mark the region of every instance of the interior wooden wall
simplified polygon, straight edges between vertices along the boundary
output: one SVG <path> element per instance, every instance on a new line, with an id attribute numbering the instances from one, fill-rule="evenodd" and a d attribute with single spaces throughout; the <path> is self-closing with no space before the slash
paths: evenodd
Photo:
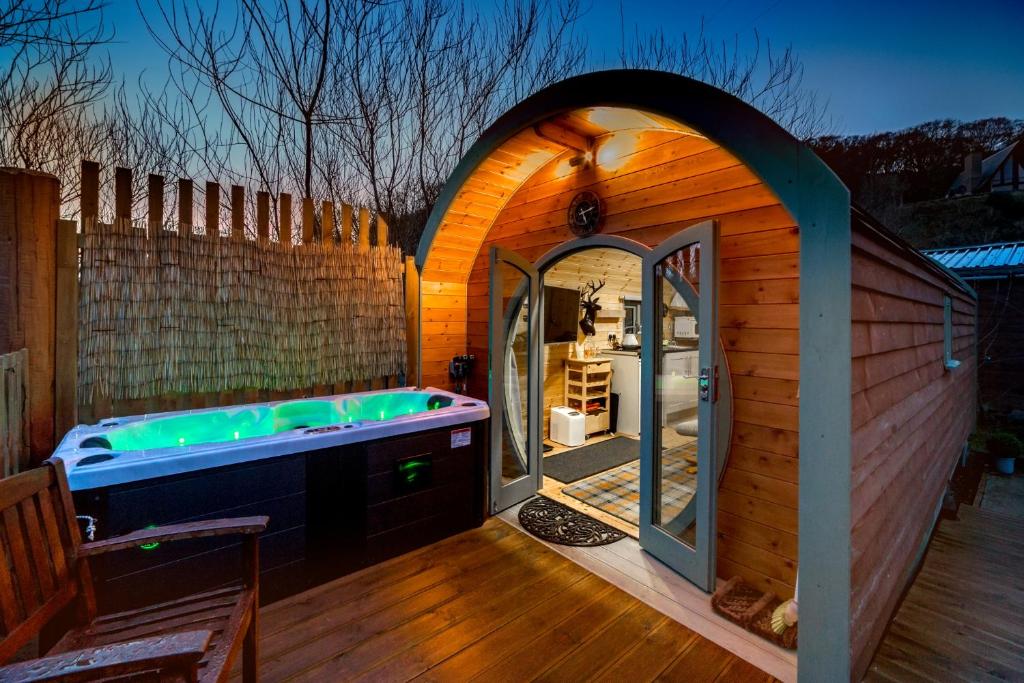
<path id="1" fill-rule="evenodd" d="M 904 251 L 855 218 L 853 222 L 852 267 L 852 408 L 851 653 L 856 680 L 866 671 L 889 618 L 913 570 L 913 564 L 933 523 L 938 505 L 961 450 L 975 424 L 976 396 L 975 300 L 924 261 L 925 257 Z M 962 364 L 948 371 L 944 364 L 944 294 L 953 297 L 954 357 Z"/>
<path id="2" fill-rule="evenodd" d="M 603 198 L 607 215 L 602 232 L 628 237 L 652 246 L 689 226 L 714 218 L 721 225 L 721 334 L 734 387 L 734 426 L 728 466 L 719 493 L 718 573 L 721 577 L 741 576 L 784 597 L 792 594 L 797 562 L 798 383 L 799 379 L 798 315 L 798 227 L 771 191 L 733 156 L 709 140 L 678 131 L 646 130 L 599 139 L 595 169 L 570 168 L 565 157 L 551 157 L 517 189 L 508 189 L 506 176 L 497 174 L 492 200 L 500 202 L 493 222 L 483 217 L 484 233 L 477 247 L 465 222 L 477 222 L 465 201 L 441 228 L 424 265 L 423 383 L 448 386 L 442 367 L 452 355 L 467 350 L 479 359 L 469 391 L 480 398 L 487 395 L 488 252 L 492 245 L 512 249 L 533 262 L 554 246 L 573 238 L 566 224 L 566 211 L 571 198 L 582 189 L 593 189 Z M 497 162 L 488 160 L 492 165 L 472 179 L 474 193 L 485 189 Z M 461 249 L 474 250 L 471 267 L 458 276 L 466 261 Z"/>

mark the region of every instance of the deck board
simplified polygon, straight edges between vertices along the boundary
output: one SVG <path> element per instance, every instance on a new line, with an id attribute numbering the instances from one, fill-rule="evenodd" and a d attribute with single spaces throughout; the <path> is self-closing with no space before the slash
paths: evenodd
<path id="1" fill-rule="evenodd" d="M 642 550 L 636 539 L 627 538 L 613 544 L 594 547 L 574 547 L 558 545 L 548 545 L 552 550 L 579 564 L 686 627 L 760 669 L 783 681 L 789 682 L 797 680 L 797 657 L 795 651 L 785 650 L 724 619 L 712 610 L 708 595 Z M 519 505 L 500 513 L 500 518 L 519 529 L 517 514 Z"/>
<path id="2" fill-rule="evenodd" d="M 264 681 L 309 680 L 463 681 L 468 680 L 621 680 L 626 671 L 630 680 L 747 681 L 773 678 L 497 518 L 491 518 L 484 526 L 265 607 L 261 612 L 261 676 Z"/>
<path id="3" fill-rule="evenodd" d="M 1024 564 L 1024 526 L 1020 520 L 993 514 L 968 505 L 960 505 L 957 520 L 942 520 L 934 534 L 920 571 L 906 594 L 879 647 L 866 679 L 870 681 L 906 681 L 929 680 L 969 681 L 1020 680 L 1024 672 L 1024 630 L 1020 616 L 1024 611 L 1024 583 L 1020 569 Z"/>

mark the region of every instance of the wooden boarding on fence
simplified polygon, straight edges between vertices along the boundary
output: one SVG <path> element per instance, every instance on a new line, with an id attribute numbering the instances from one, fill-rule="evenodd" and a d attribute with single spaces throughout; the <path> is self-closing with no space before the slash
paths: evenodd
<path id="1" fill-rule="evenodd" d="M 28 466 L 29 453 L 28 410 L 28 388 L 27 375 L 28 353 L 25 348 L 11 353 L 0 355 L 0 463 L 2 463 L 2 476 L 7 477 L 16 474 Z"/>
<path id="2" fill-rule="evenodd" d="M 371 245 L 371 216 L 368 209 L 322 202 L 318 215 L 312 199 L 301 200 L 300 243 L 292 237 L 292 198 L 285 193 L 278 196 L 276 222 L 278 240 L 271 239 L 271 198 L 268 192 L 256 192 L 255 230 L 246 234 L 244 188 L 233 185 L 230 192 L 230 231 L 221 231 L 220 185 L 207 182 L 202 231 L 194 224 L 192 180 L 178 180 L 177 226 L 164 219 L 164 178 L 155 174 L 148 177 L 148 219 L 133 223 L 131 170 L 115 169 L 113 224 L 99 222 L 99 165 L 88 161 L 82 163 L 81 235 L 68 220 L 58 226 L 58 261 L 71 273 L 58 278 L 59 297 L 80 303 L 58 316 L 58 337 L 66 340 L 58 374 L 58 405 L 77 405 L 77 423 L 108 417 L 384 388 L 403 385 L 408 370 L 405 278 L 416 276 L 397 247 L 389 246 L 387 221 L 379 214 L 375 220 L 375 243 Z M 80 247 L 80 277 L 74 275 Z"/>

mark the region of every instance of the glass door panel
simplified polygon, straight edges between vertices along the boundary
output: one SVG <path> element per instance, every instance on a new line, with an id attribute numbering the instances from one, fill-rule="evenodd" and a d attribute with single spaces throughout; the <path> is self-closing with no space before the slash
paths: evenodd
<path id="1" fill-rule="evenodd" d="M 691 228 L 657 248 L 644 261 L 644 332 L 642 343 L 644 413 L 641 450 L 641 494 L 640 545 L 707 591 L 713 587 L 714 565 L 714 510 L 717 479 L 715 409 L 717 398 L 717 368 L 714 353 L 718 345 L 714 296 L 716 283 L 714 231 L 711 223 Z"/>
<path id="2" fill-rule="evenodd" d="M 531 496 L 540 488 L 540 468 L 539 417 L 531 407 L 539 405 L 539 365 L 538 308 L 539 276 L 531 265 L 516 254 L 498 249 L 491 249 L 491 263 L 489 373 L 490 385 L 491 431 L 491 512 L 497 512 Z"/>

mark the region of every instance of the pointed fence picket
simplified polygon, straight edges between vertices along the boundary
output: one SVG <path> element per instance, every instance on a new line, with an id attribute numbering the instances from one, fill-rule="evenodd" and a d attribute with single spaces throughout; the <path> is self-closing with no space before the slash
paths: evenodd
<path id="1" fill-rule="evenodd" d="M 57 402 L 77 407 L 65 422 L 90 422 L 104 417 L 345 392 L 404 385 L 415 347 L 408 289 L 415 289 L 416 269 L 388 240 L 387 220 L 365 208 L 301 199 L 298 244 L 293 239 L 291 195 L 277 195 L 274 214 L 270 192 L 255 192 L 254 227 L 247 226 L 247 190 L 231 185 L 226 208 L 221 205 L 222 187 L 216 182 L 205 183 L 202 227 L 194 223 L 194 182 L 178 179 L 176 218 L 164 214 L 165 180 L 161 175 L 148 175 L 145 221 L 133 218 L 132 170 L 114 169 L 113 223 L 100 222 L 100 166 L 94 162 L 82 162 L 80 235 L 66 226 L 57 234 L 72 267 L 57 286 L 62 296 L 79 301 L 73 312 L 65 311 L 57 326 L 67 331 L 70 358 L 78 358 L 61 371 L 78 375 Z"/>

